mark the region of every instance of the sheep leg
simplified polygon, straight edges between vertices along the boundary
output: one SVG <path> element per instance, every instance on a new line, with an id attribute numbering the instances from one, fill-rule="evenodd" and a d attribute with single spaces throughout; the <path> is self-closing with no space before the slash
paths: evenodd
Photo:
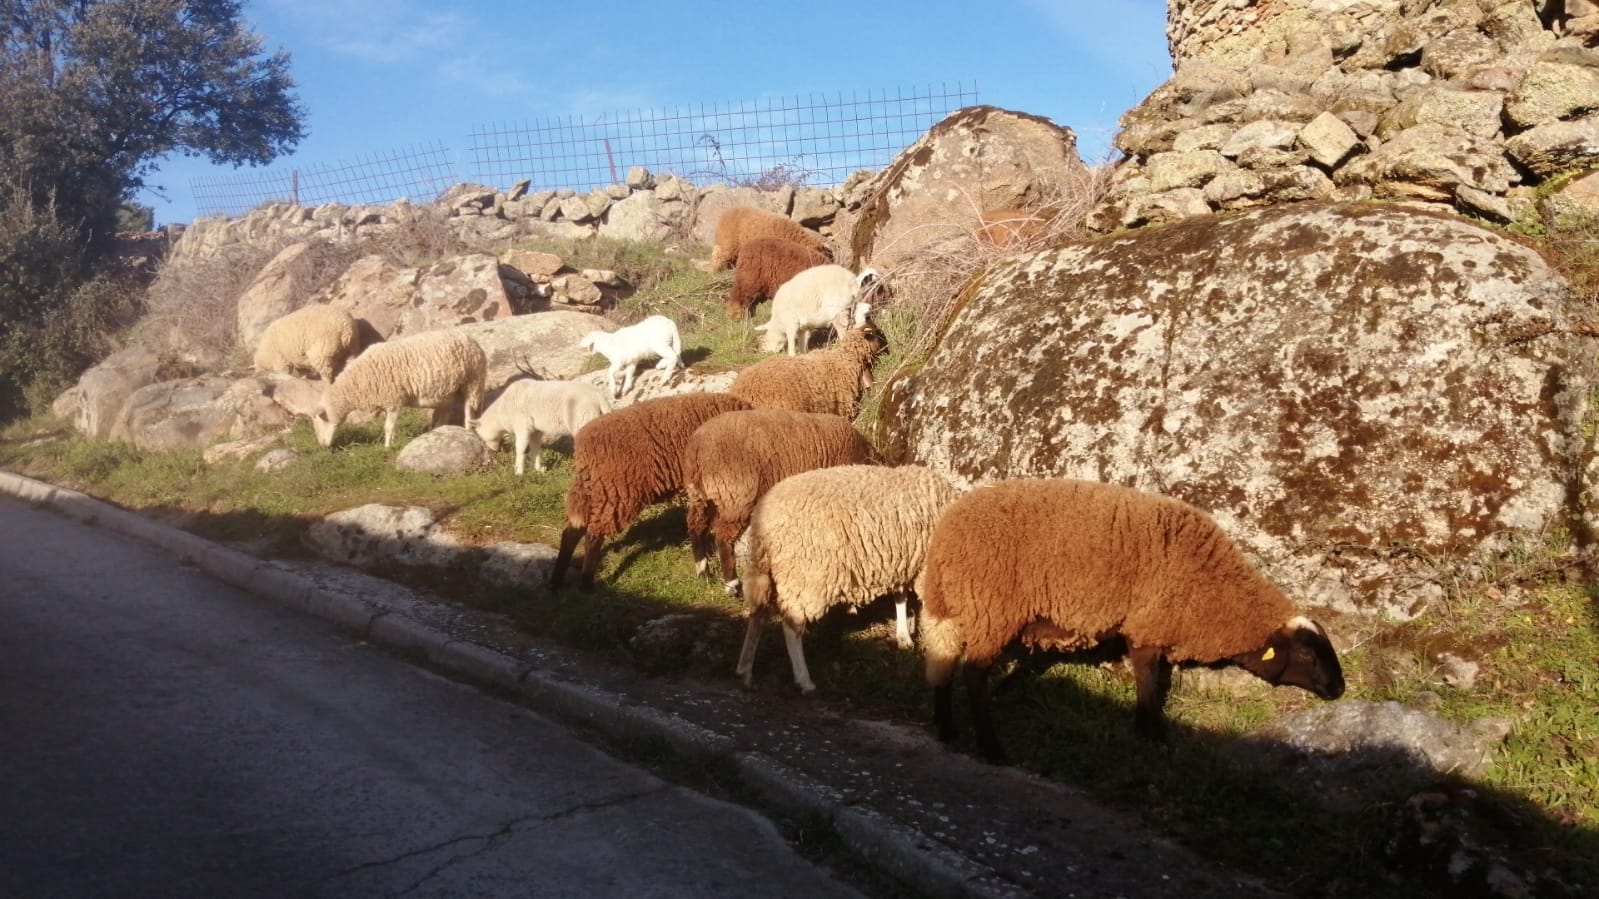
<path id="1" fill-rule="evenodd" d="M 532 454 L 535 470 L 541 472 L 546 470 L 542 457 L 542 450 L 543 432 L 537 429 L 530 429 L 526 443 L 526 450 Z"/>
<path id="2" fill-rule="evenodd" d="M 958 730 L 955 724 L 953 714 L 953 681 L 934 686 L 934 720 L 935 728 L 939 741 L 947 743 L 952 742 L 958 735 Z"/>
<path id="3" fill-rule="evenodd" d="M 385 448 L 391 447 L 393 443 L 393 439 L 397 418 L 399 413 L 399 409 L 390 409 L 385 411 L 384 436 L 384 444 Z"/>
<path id="4" fill-rule="evenodd" d="M 989 691 L 989 664 L 979 665 L 968 659 L 963 670 L 978 748 L 985 760 L 996 765 L 1008 764 L 1007 756 L 997 737 L 993 722 Z"/>
<path id="5" fill-rule="evenodd" d="M 518 426 L 514 432 L 516 456 L 514 470 L 516 475 L 521 476 L 525 471 L 525 462 L 530 436 L 525 426 Z"/>
<path id="6" fill-rule="evenodd" d="M 1135 730 L 1141 738 L 1159 740 L 1164 738 L 1164 725 L 1163 706 L 1170 688 L 1171 664 L 1162 654 L 1158 647 L 1141 646 L 1129 649 L 1129 660 L 1133 669 L 1136 687 Z"/>
<path id="7" fill-rule="evenodd" d="M 579 540 L 585 536 L 586 528 L 582 526 L 569 526 L 563 529 L 558 555 L 552 567 L 548 583 L 550 590 L 559 590 L 563 583 L 565 573 L 569 565 Z"/>
<path id="8" fill-rule="evenodd" d="M 764 606 L 750 608 L 745 637 L 740 654 L 736 672 L 746 687 L 751 686 L 753 661 L 759 639 L 769 617 L 769 609 Z"/>
<path id="9" fill-rule="evenodd" d="M 801 634 L 786 618 L 783 622 L 783 633 L 795 680 L 802 693 L 808 694 L 814 692 L 816 688 L 809 674 L 804 655 Z"/>
<path id="10" fill-rule="evenodd" d="M 588 532 L 584 540 L 584 557 L 582 570 L 579 582 L 580 589 L 587 591 L 592 590 L 603 552 L 604 539 Z"/>
<path id="11" fill-rule="evenodd" d="M 626 393 L 630 391 L 633 385 L 637 365 L 634 363 L 629 363 L 624 370 L 624 376 L 621 393 Z"/>
<path id="12" fill-rule="evenodd" d="M 913 648 L 914 642 L 910 630 L 908 615 L 908 595 L 902 593 L 897 596 L 895 601 L 896 613 L 896 644 L 902 648 L 908 649 Z"/>

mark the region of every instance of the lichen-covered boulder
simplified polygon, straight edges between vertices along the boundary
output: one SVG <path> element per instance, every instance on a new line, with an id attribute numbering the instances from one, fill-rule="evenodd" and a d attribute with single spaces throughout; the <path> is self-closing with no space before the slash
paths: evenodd
<path id="1" fill-rule="evenodd" d="M 846 227 L 850 243 L 843 262 L 857 268 L 869 264 L 885 272 L 918 249 L 957 237 L 977 226 L 982 212 L 1004 209 L 1034 208 L 1062 201 L 1072 185 L 1086 184 L 1089 175 L 1077 152 L 1075 133 L 1045 118 L 980 104 L 951 113 L 895 158 L 894 162 L 870 182 L 868 198 Z"/>
<path id="2" fill-rule="evenodd" d="M 1576 497 L 1591 483 L 1590 450 L 1582 434 L 1596 375 L 1590 325 L 1573 326 L 1565 282 L 1528 248 L 1456 217 L 1390 205 L 1306 203 L 1181 223 L 1009 258 L 970 284 L 924 365 L 888 384 L 879 428 L 890 454 L 934 465 L 966 484 L 1008 477 L 1063 476 L 1118 483 L 1176 496 L 1210 511 L 1268 573 L 1301 601 L 1349 610 L 1415 614 L 1438 592 L 1439 568 L 1522 537 L 1573 529 L 1589 518 Z"/>

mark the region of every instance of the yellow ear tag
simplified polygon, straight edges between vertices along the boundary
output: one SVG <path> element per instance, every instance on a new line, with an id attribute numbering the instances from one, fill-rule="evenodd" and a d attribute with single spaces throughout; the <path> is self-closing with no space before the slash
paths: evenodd
<path id="1" fill-rule="evenodd" d="M 1261 658 L 1261 661 L 1271 661 L 1275 656 L 1275 649 L 1269 646 L 1265 651 Z"/>

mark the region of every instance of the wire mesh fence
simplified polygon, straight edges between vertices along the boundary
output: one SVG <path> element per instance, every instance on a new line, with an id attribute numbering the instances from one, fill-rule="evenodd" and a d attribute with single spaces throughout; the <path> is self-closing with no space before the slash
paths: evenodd
<path id="1" fill-rule="evenodd" d="M 249 175 L 204 176 L 190 179 L 198 217 L 223 214 L 234 218 L 266 203 L 283 202 L 299 206 L 313 206 L 335 202 L 348 205 L 389 203 L 404 197 L 419 203 L 431 202 L 458 181 L 449 149 L 439 142 L 430 144 L 360 155 L 353 160 L 330 164 L 313 163 L 303 166 L 272 169 Z"/>
<path id="2" fill-rule="evenodd" d="M 595 118 L 571 117 L 519 124 L 474 127 L 469 136 L 474 181 L 503 189 L 525 178 L 533 190 L 570 189 L 582 192 L 622 182 L 631 166 L 641 166 L 657 174 L 671 173 L 702 186 L 713 182 L 773 187 L 785 184 L 825 187 L 841 184 L 853 171 L 880 169 L 951 111 L 978 103 L 977 87 L 960 85 L 801 96 L 601 115 Z M 271 201 L 309 207 L 326 203 L 385 204 L 403 197 L 429 203 L 458 181 L 450 151 L 440 143 L 361 156 L 352 161 L 271 169 L 260 173 L 195 177 L 190 182 L 198 217 L 220 214 L 236 217 Z"/>
<path id="3" fill-rule="evenodd" d="M 475 179 L 483 184 L 504 186 L 528 178 L 533 190 L 569 188 L 581 192 L 621 182 L 635 164 L 656 173 L 671 173 L 695 183 L 838 185 L 856 170 L 881 168 L 951 111 L 977 102 L 977 88 L 958 85 L 933 88 L 785 98 L 602 115 L 590 121 L 575 116 L 529 124 L 474 128 L 470 137 Z"/>

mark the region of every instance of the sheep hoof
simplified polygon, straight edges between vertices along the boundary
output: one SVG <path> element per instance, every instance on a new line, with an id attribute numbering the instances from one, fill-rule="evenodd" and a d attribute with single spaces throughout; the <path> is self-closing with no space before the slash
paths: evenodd
<path id="1" fill-rule="evenodd" d="M 724 587 L 727 595 L 732 598 L 741 598 L 741 582 L 739 578 L 734 578 L 725 582 Z"/>
<path id="2" fill-rule="evenodd" d="M 797 683 L 802 695 L 812 695 L 816 690 L 816 685 L 812 682 L 805 682 Z"/>

